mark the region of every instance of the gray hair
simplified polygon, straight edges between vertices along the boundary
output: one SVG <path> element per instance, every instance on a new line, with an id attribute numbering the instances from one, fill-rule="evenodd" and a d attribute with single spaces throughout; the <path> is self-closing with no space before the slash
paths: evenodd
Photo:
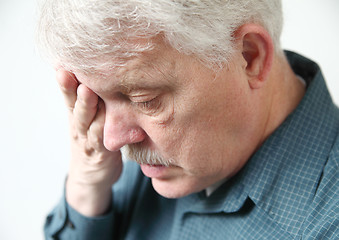
<path id="1" fill-rule="evenodd" d="M 86 72 L 101 68 L 112 67 L 123 63 L 123 59 L 135 56 L 144 51 L 151 50 L 154 44 L 149 40 L 161 34 L 166 42 L 182 53 L 195 56 L 205 63 L 219 65 L 228 62 L 232 54 L 233 46 L 233 34 L 236 29 L 243 24 L 249 22 L 261 24 L 270 34 L 275 46 L 276 52 L 280 52 L 280 37 L 282 29 L 282 13 L 280 0 L 96 0 L 45 0 L 40 6 L 40 13 L 37 31 L 37 37 L 38 45 L 41 49 L 53 63 L 57 63 L 69 70 L 81 70 Z M 146 41 L 135 41 L 142 39 Z"/>

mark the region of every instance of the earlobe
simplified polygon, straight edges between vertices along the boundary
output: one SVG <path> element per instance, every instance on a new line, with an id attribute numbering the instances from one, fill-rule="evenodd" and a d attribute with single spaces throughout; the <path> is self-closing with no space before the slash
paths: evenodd
<path id="1" fill-rule="evenodd" d="M 272 40 L 270 36 L 266 30 L 262 26 L 255 24 L 245 24 L 238 29 L 236 33 L 237 40 L 242 50 L 242 56 L 246 64 L 244 70 L 246 73 L 250 87 L 253 89 L 257 89 L 261 87 L 265 82 L 268 77 L 273 62 L 274 48 Z"/>

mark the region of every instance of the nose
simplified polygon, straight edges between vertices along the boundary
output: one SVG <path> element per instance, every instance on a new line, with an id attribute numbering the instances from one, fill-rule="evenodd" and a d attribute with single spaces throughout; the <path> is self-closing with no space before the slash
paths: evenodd
<path id="1" fill-rule="evenodd" d="M 133 113 L 121 108 L 109 109 L 106 108 L 106 113 L 104 129 L 104 146 L 110 151 L 118 151 L 122 147 L 127 144 L 131 144 L 141 142 L 146 138 L 146 134 L 142 128 L 138 125 L 135 117 Z"/>

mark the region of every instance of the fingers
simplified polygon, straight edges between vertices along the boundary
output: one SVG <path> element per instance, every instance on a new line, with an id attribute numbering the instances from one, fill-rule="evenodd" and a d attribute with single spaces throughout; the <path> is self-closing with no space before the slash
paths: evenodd
<path id="1" fill-rule="evenodd" d="M 73 116 L 73 120 L 75 123 L 75 125 L 79 134 L 85 137 L 87 136 L 87 132 L 97 112 L 98 100 L 98 96 L 91 90 L 84 85 L 80 84 L 77 89 L 77 99 L 74 105 Z"/>
<path id="2" fill-rule="evenodd" d="M 94 120 L 93 120 L 91 125 L 90 126 L 87 135 L 88 133 L 88 138 L 90 146 L 91 146 L 95 149 L 101 151 L 105 151 L 106 149 L 103 144 L 103 133 L 105 118 L 105 108 L 104 104 L 101 99 L 100 101 L 99 99 L 98 109 L 97 113 Z"/>
<path id="3" fill-rule="evenodd" d="M 104 104 L 94 92 L 83 84 L 78 82 L 75 75 L 61 68 L 57 68 L 57 80 L 64 96 L 67 107 L 70 110 L 71 132 L 74 139 L 81 137 L 82 139 L 86 139 L 87 145 L 86 147 L 91 151 L 93 150 L 104 151 L 106 150 L 103 144 L 103 132 L 105 117 L 105 108 Z"/>
<path id="4" fill-rule="evenodd" d="M 79 84 L 75 77 L 73 73 L 68 72 L 61 68 L 59 68 L 56 73 L 56 77 L 57 81 L 58 82 L 63 93 L 67 108 L 72 112 L 77 98 L 77 88 Z"/>

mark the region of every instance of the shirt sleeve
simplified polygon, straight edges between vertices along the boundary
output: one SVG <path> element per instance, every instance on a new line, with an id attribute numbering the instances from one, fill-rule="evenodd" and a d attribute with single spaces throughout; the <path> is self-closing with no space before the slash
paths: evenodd
<path id="1" fill-rule="evenodd" d="M 113 209 L 104 215 L 97 217 L 87 217 L 82 215 L 75 210 L 67 204 L 65 197 L 63 197 L 59 204 L 55 207 L 51 213 L 47 216 L 44 228 L 45 240 L 60 239 L 60 240 L 67 239 L 76 239 L 87 240 L 91 239 L 104 240 L 113 239 L 114 219 L 114 213 Z"/>
<path id="2" fill-rule="evenodd" d="M 127 160 L 124 164 L 123 171 L 119 180 L 112 188 L 113 195 L 112 200 L 112 208 L 104 215 L 96 217 L 88 217 L 84 216 L 68 205 L 65 196 L 65 192 L 63 197 L 59 203 L 46 218 L 44 229 L 45 239 L 48 240 L 54 239 L 65 240 L 65 239 L 70 240 L 76 239 L 85 240 L 91 239 L 89 240 L 123 239 L 123 235 L 128 229 L 130 219 L 136 199 L 142 194 L 143 196 L 141 184 L 148 180 L 142 175 L 138 164 Z"/>

